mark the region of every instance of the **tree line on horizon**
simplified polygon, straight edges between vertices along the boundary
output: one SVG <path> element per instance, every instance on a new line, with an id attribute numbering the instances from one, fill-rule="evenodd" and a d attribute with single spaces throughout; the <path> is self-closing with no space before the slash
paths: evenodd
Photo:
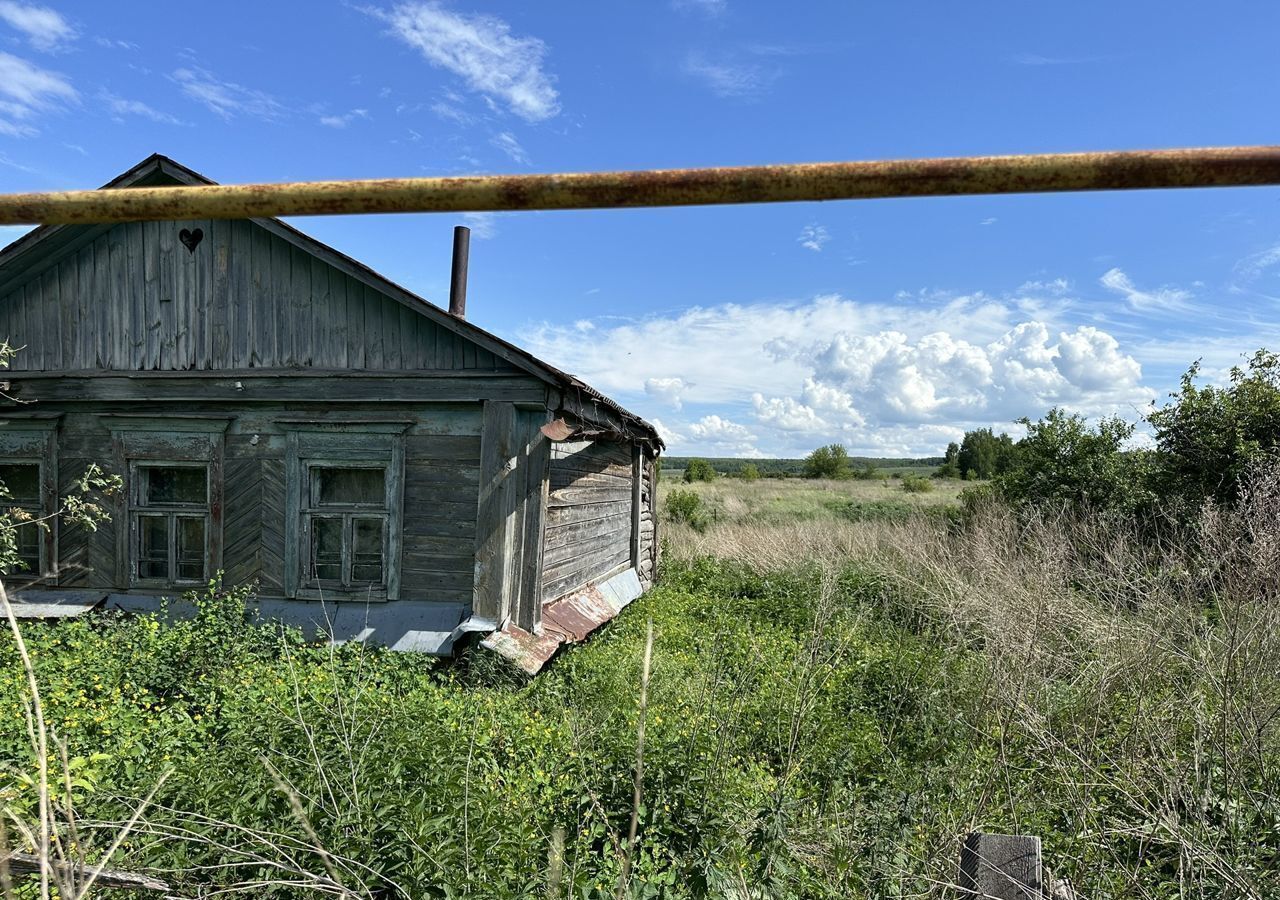
<path id="1" fill-rule="evenodd" d="M 1207 500 L 1230 504 L 1236 498 L 1240 482 L 1251 467 L 1269 458 L 1280 463 L 1280 355 L 1260 348 L 1244 366 L 1233 367 L 1225 384 L 1197 385 L 1201 364 L 1193 363 L 1166 404 L 1142 416 L 1151 431 L 1152 448 L 1131 447 L 1137 424 L 1112 415 L 1092 424 L 1085 416 L 1055 407 L 1038 420 L 1018 419 L 1027 432 L 1020 440 L 986 427 L 969 431 L 938 458 L 883 460 L 851 457 L 843 444 L 833 443 L 817 448 L 802 460 L 728 460 L 684 459 L 684 482 L 709 481 L 723 474 L 751 480 L 761 477 L 798 477 L 836 479 L 885 477 L 880 468 L 934 467 L 933 476 L 987 483 L 984 490 L 1016 505 L 1046 505 L 1133 513 L 1178 507 L 1188 513 Z"/>

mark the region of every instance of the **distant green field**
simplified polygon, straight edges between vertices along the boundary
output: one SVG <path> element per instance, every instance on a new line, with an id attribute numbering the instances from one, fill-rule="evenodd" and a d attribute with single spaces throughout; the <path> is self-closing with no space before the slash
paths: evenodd
<path id="1" fill-rule="evenodd" d="M 803 475 L 805 461 L 801 459 L 757 459 L 704 457 L 721 475 L 736 475 L 746 464 L 754 464 L 763 477 L 797 477 Z M 850 457 L 850 467 L 855 471 L 862 470 L 869 463 L 886 476 L 911 472 L 918 474 L 932 474 L 944 461 L 942 457 L 908 458 L 886 458 Z M 661 458 L 663 473 L 669 476 L 681 476 L 691 457 L 665 456 Z"/>

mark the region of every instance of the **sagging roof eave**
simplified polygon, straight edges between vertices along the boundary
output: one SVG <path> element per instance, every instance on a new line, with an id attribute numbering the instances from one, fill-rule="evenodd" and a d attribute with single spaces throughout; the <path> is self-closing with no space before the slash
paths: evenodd
<path id="1" fill-rule="evenodd" d="M 623 437 L 643 440 L 660 450 L 666 447 L 654 426 L 576 377 L 544 362 L 521 348 L 465 320 L 452 316 L 445 310 L 377 272 L 365 264 L 279 219 L 250 219 L 308 252 L 333 264 L 418 313 L 476 343 L 566 394 L 581 393 L 604 405 L 618 416 L 624 427 L 619 433 Z M 150 183 L 158 176 L 180 184 L 211 185 L 217 182 L 160 153 L 153 154 L 104 185 L 101 189 L 121 189 Z M 0 251 L 0 283 L 6 267 L 69 228 L 94 228 L 87 226 L 42 225 L 24 235 Z M 602 426 L 613 429 L 608 422 L 597 422 Z"/>

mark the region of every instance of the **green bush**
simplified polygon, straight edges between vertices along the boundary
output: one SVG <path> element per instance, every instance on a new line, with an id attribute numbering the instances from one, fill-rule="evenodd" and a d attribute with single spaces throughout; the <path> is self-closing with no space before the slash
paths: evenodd
<path id="1" fill-rule="evenodd" d="M 684 471 L 683 479 L 685 483 L 706 482 L 714 480 L 717 476 L 717 472 L 706 459 L 694 458 L 689 460 Z"/>
<path id="2" fill-rule="evenodd" d="M 848 453 L 844 446 L 836 442 L 816 449 L 807 456 L 804 465 L 804 476 L 810 478 L 841 479 L 851 477 Z"/>
<path id="3" fill-rule="evenodd" d="M 1106 418 L 1091 427 L 1082 416 L 1054 408 L 1040 421 L 1020 420 L 1027 428 L 1027 436 L 1018 444 L 1017 466 L 995 480 L 998 495 L 1016 504 L 1099 511 L 1103 510 L 1133 513 L 1149 508 L 1155 499 L 1151 489 L 1151 459 L 1149 454 L 1135 451 L 1125 452 L 1123 448 L 1134 432 L 1134 426 L 1117 418 Z"/>
<path id="4" fill-rule="evenodd" d="M 932 482 L 928 477 L 913 473 L 905 473 L 902 478 L 902 488 L 905 492 L 912 493 L 926 493 L 930 492 L 935 488 Z"/>
<path id="5" fill-rule="evenodd" d="M 705 530 L 709 522 L 709 517 L 700 496 L 693 490 L 670 490 L 664 501 L 664 512 L 668 521 L 678 523 L 684 523 L 699 531 Z"/>
<path id="6" fill-rule="evenodd" d="M 753 463 L 745 463 L 739 471 L 738 476 L 745 481 L 757 481 L 761 476 L 759 468 Z"/>
<path id="7" fill-rule="evenodd" d="M 1243 368 L 1233 367 L 1227 385 L 1196 387 L 1195 380 L 1199 373 L 1199 364 L 1194 364 L 1182 378 L 1180 390 L 1172 396 L 1172 403 L 1148 415 L 1160 453 L 1156 459 L 1158 489 L 1163 496 L 1180 498 L 1189 511 L 1196 509 L 1206 497 L 1231 505 L 1236 500 L 1242 475 L 1258 460 L 1280 453 L 1280 356 L 1260 349 Z"/>

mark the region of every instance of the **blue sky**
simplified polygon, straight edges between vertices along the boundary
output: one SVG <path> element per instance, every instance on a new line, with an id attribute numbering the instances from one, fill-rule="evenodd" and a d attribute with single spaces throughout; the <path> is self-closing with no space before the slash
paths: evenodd
<path id="1" fill-rule="evenodd" d="M 1200 3 L 750 3 L 745 0 L 659 0 L 589 4 L 296 2 L 145 5 L 0 0 L 0 192 L 94 187 L 158 150 L 221 182 L 692 166 L 1075 150 L 1278 143 L 1280 5 L 1261 2 L 1210 7 Z M 837 439 L 857 453 L 934 454 L 965 429 L 1039 415 L 1050 406 L 1136 418 L 1197 357 L 1213 379 L 1259 346 L 1280 347 L 1280 188 L 984 198 L 944 198 L 696 209 L 303 219 L 293 223 L 437 302 L 446 297 L 451 227 L 463 220 L 474 227 L 469 317 L 576 373 L 662 426 L 673 453 L 790 456 Z M 0 244 L 21 231 L 0 227 Z"/>

